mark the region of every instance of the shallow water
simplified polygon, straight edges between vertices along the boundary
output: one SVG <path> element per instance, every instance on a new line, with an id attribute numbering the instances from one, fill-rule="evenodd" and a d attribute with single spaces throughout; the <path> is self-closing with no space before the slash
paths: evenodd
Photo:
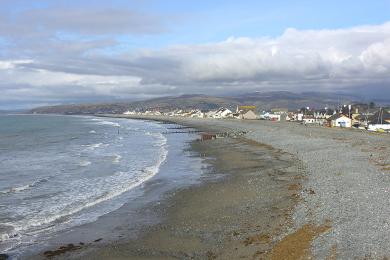
<path id="1" fill-rule="evenodd" d="M 5 252 L 21 251 L 32 244 L 71 228 L 95 221 L 100 217 L 119 208 L 127 202 L 131 192 L 138 186 L 137 196 L 143 192 L 138 188 L 159 172 L 161 165 L 165 164 L 171 147 L 182 151 L 182 143 L 193 138 L 189 136 L 168 139 L 162 133 L 167 131 L 167 125 L 133 120 L 67 116 L 19 115 L 17 116 L 0 116 L 0 251 Z M 190 157 L 172 150 L 171 161 L 191 159 Z M 199 161 L 193 164 L 184 162 L 187 168 L 183 172 L 199 171 Z M 194 169 L 190 169 L 191 164 Z"/>

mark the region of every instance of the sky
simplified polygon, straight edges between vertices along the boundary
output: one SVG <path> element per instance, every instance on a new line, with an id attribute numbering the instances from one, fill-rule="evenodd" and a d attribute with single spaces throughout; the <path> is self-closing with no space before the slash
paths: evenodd
<path id="1" fill-rule="evenodd" d="M 375 98 L 390 97 L 390 0 L 301 1 L 263 0 L 224 1 L 137 0 L 130 1 L 118 0 L 105 1 L 69 0 L 64 1 L 0 0 L 0 109 L 16 109 L 59 104 L 145 99 L 167 95 L 195 94 L 227 95 L 256 91 L 274 91 L 283 90 L 297 92 L 311 91 L 352 93 Z"/>

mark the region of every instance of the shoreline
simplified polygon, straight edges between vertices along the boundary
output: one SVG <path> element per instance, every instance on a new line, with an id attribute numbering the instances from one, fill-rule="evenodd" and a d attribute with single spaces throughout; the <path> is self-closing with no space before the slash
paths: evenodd
<path id="1" fill-rule="evenodd" d="M 192 255 L 194 258 L 224 259 L 237 251 L 241 254 L 235 256 L 247 258 L 294 259 L 308 256 L 321 259 L 356 258 L 382 259 L 390 255 L 390 243 L 388 236 L 390 229 L 387 217 L 390 213 L 389 189 L 390 177 L 390 136 L 356 131 L 346 131 L 342 129 L 332 129 L 313 127 L 306 127 L 289 123 L 277 123 L 262 121 L 220 120 L 155 117 L 119 117 L 124 118 L 161 121 L 166 121 L 180 125 L 188 126 L 205 131 L 249 131 L 245 138 L 252 148 L 261 145 L 290 156 L 298 174 L 297 182 L 284 187 L 293 194 L 293 203 L 289 205 L 288 221 L 284 218 L 283 228 L 271 236 L 257 233 L 249 237 L 237 239 L 239 232 L 230 234 L 228 242 L 240 240 L 240 247 L 214 248 L 201 255 Z M 147 248 L 148 242 L 147 235 L 136 240 L 140 243 L 138 248 L 131 247 L 134 241 L 118 241 L 109 245 L 69 255 L 73 258 L 92 258 L 103 255 L 121 259 L 131 255 L 133 259 L 168 258 L 190 258 L 191 255 L 163 254 L 164 250 L 151 250 Z M 160 232 L 160 241 L 164 241 L 167 230 L 172 230 L 172 226 L 163 226 L 159 229 L 146 230 L 146 234 L 158 234 L 152 232 Z M 197 194 L 193 189 L 207 189 L 205 185 L 198 187 L 191 187 L 187 192 Z M 223 147 L 219 151 L 231 150 L 231 144 Z M 187 245 L 198 245 L 199 241 L 192 241 Z M 179 252 L 192 251 L 190 246 Z M 218 182 L 222 187 L 230 182 Z M 181 210 L 174 207 L 173 213 Z M 175 247 L 182 242 L 176 240 Z M 256 230 L 254 226 L 247 232 Z M 202 195 L 208 194 L 202 191 Z M 174 247 L 171 243 L 169 248 Z M 234 248 L 233 252 L 228 250 Z"/>
<path id="2" fill-rule="evenodd" d="M 123 203 L 121 207 L 105 213 L 97 218 L 81 225 L 76 225 L 71 228 L 57 232 L 51 237 L 41 239 L 37 239 L 35 243 L 28 245 L 20 250 L 17 249 L 8 253 L 12 259 L 13 256 L 22 259 L 40 259 L 53 256 L 60 255 L 69 251 L 74 251 L 84 249 L 91 245 L 95 244 L 99 246 L 114 240 L 136 236 L 139 231 L 139 227 L 143 225 L 150 225 L 160 222 L 158 212 L 150 212 L 144 217 L 141 212 L 144 207 L 148 210 L 156 207 L 168 191 L 184 187 L 198 182 L 199 175 L 203 159 L 199 158 L 189 148 L 191 141 L 195 139 L 196 135 L 190 134 L 188 135 L 173 136 L 169 135 L 165 136 L 167 140 L 166 149 L 169 154 L 159 168 L 159 172 L 150 179 L 138 186 L 111 200 L 103 203 Z M 133 124 L 137 125 L 136 131 L 141 130 L 148 125 L 152 126 L 161 132 L 172 126 L 157 125 L 156 123 L 131 122 L 127 120 L 121 120 L 125 130 L 128 122 L 133 130 Z M 131 157 L 124 156 L 123 164 L 132 164 Z M 131 131 L 129 132 L 123 131 L 123 136 L 117 136 L 121 140 L 126 139 L 126 134 L 133 135 Z M 110 127 L 107 131 L 113 131 L 116 137 L 116 127 Z M 133 149 L 130 144 L 126 149 Z M 160 143 L 159 145 L 152 149 L 159 149 Z M 107 121 L 120 121 L 118 120 L 109 120 L 107 117 Z M 102 202 L 97 207 L 102 208 Z"/>
<path id="3" fill-rule="evenodd" d="M 161 224 L 145 227 L 140 237 L 126 241 L 117 241 L 106 245 L 101 248 L 94 248 L 88 251 L 70 255 L 76 259 L 105 259 L 109 258 L 118 259 L 128 258 L 133 259 L 164 259 L 181 258 L 210 259 L 217 258 L 226 259 L 231 257 L 236 258 L 254 258 L 274 254 L 272 248 L 275 243 L 275 238 L 286 232 L 291 225 L 291 213 L 299 198 L 299 192 L 304 173 L 294 161 L 294 156 L 268 146 L 241 137 L 237 138 L 223 138 L 201 142 L 193 141 L 192 148 L 202 156 L 208 158 L 208 164 L 212 165 L 213 173 L 222 177 L 206 181 L 200 184 L 176 191 L 162 204 L 166 209 L 164 220 Z M 215 132 L 227 131 L 230 129 L 210 126 L 192 125 L 191 127 L 204 131 Z"/>
<path id="4" fill-rule="evenodd" d="M 56 259 L 105 259 L 109 258 L 118 259 L 124 258 L 139 259 L 189 258 L 190 257 L 211 259 L 215 257 L 225 259 L 231 256 L 251 258 L 270 254 L 275 240 L 291 226 L 291 213 L 297 202 L 304 172 L 295 161 L 294 156 L 283 152 L 270 146 L 257 143 L 242 137 L 236 138 L 224 138 L 201 142 L 194 141 L 191 148 L 202 157 L 207 158 L 207 165 L 211 165 L 212 170 L 200 184 L 195 184 L 168 194 L 158 207 L 164 222 L 143 228 L 140 236 L 135 239 L 123 238 L 113 242 L 84 245 L 79 249 L 58 255 Z M 216 132 L 231 131 L 227 128 L 211 126 L 194 125 L 190 126 L 203 131 Z M 175 124 L 184 125 L 178 122 L 170 122 Z M 147 211 L 154 210 L 150 207 Z"/>

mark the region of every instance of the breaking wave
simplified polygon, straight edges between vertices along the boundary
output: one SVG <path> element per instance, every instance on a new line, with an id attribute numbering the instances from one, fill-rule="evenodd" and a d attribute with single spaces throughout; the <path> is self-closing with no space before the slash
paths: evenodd
<path id="1" fill-rule="evenodd" d="M 29 189 L 33 187 L 35 187 L 42 183 L 46 182 L 50 179 L 46 178 L 41 178 L 43 179 L 39 179 L 29 184 L 19 186 L 11 187 L 7 189 L 0 191 L 0 194 L 6 194 L 13 193 L 22 192 Z"/>
<path id="2" fill-rule="evenodd" d="M 26 232 L 33 233 L 38 233 L 52 226 L 54 222 L 66 220 L 71 216 L 85 209 L 114 198 L 142 184 L 157 174 L 161 166 L 167 158 L 168 151 L 166 148 L 167 139 L 161 134 L 156 134 L 159 138 L 158 142 L 159 152 L 157 160 L 151 165 L 137 171 L 136 173 L 130 172 L 119 171 L 112 175 L 95 179 L 93 183 L 89 179 L 78 180 L 77 182 L 68 184 L 73 189 L 67 194 L 62 195 L 60 203 L 53 204 L 40 211 L 30 215 L 30 217 L 11 223 L 1 223 L 13 228 L 4 232 L 0 232 L 1 241 L 4 247 L 4 241 L 17 238 L 22 234 Z M 24 190 L 46 180 L 42 179 L 31 184 L 13 188 L 5 192 L 15 192 Z M 119 161 L 122 156 L 118 155 L 113 159 Z M 101 190 L 107 190 L 102 193 Z M 85 162 L 86 165 L 90 162 Z"/>

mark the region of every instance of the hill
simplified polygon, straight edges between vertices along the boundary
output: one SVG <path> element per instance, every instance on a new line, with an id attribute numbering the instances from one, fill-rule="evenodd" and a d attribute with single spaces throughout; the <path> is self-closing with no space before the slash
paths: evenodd
<path id="1" fill-rule="evenodd" d="M 295 93 L 284 91 L 278 91 L 276 92 L 259 92 L 249 93 L 232 96 L 219 97 L 203 95 L 185 95 L 174 97 L 163 97 L 140 101 L 130 102 L 95 104 L 80 104 L 51 106 L 35 108 L 29 112 L 34 113 L 78 114 L 116 113 L 122 113 L 128 110 L 133 110 L 142 111 L 149 110 L 170 111 L 176 109 L 181 109 L 185 110 L 192 109 L 210 110 L 222 107 L 233 109 L 238 105 L 256 105 L 259 111 L 277 107 L 287 108 L 292 110 L 307 106 L 317 108 L 322 108 L 326 106 L 333 107 L 341 103 L 354 102 L 361 102 L 360 98 L 354 96 L 330 93 L 309 92 L 299 93 Z"/>

